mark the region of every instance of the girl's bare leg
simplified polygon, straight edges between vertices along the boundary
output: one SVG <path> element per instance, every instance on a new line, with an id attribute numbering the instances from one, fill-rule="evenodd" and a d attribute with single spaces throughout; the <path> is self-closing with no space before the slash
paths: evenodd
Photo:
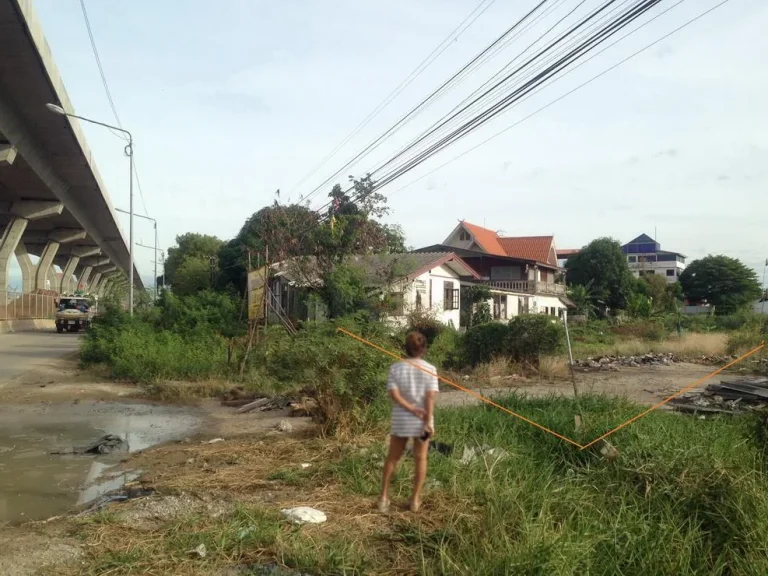
<path id="1" fill-rule="evenodd" d="M 384 465 L 382 480 L 382 487 L 379 502 L 379 506 L 382 511 L 388 507 L 389 499 L 388 495 L 391 477 L 394 472 L 406 446 L 407 438 L 403 438 L 391 436 L 388 454 L 386 461 Z"/>
<path id="2" fill-rule="evenodd" d="M 417 512 L 421 503 L 421 492 L 426 477 L 427 471 L 429 440 L 423 441 L 418 439 L 414 439 L 413 453 L 415 472 L 412 496 L 411 495 L 410 507 L 413 512 Z"/>

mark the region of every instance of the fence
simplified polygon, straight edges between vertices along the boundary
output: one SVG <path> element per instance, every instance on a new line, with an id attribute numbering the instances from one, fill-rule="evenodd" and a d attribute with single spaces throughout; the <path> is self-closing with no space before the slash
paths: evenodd
<path id="1" fill-rule="evenodd" d="M 0 291 L 0 321 L 6 320 L 27 319 L 48 319 L 54 317 L 57 307 L 58 294 L 51 291 L 39 291 L 35 293 L 24 293 L 4 291 Z"/>

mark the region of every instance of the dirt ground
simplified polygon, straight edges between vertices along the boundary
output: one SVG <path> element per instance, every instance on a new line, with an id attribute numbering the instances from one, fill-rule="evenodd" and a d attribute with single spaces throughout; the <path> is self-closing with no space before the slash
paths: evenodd
<path id="1" fill-rule="evenodd" d="M 110 382 L 91 372 L 80 371 L 74 358 L 66 358 L 51 362 L 10 381 L 1 382 L 0 407 L 22 405 L 29 409 L 50 409 L 52 405 L 63 410 L 70 404 L 88 401 L 147 402 L 141 396 L 141 389 L 133 385 Z M 165 483 L 172 486 L 173 480 L 167 474 L 189 473 L 199 465 L 189 459 L 190 443 L 198 444 L 212 438 L 225 438 L 224 442 L 210 446 L 226 452 L 229 446 L 236 447 L 239 436 L 259 436 L 267 446 L 274 445 L 272 439 L 280 438 L 283 443 L 292 443 L 286 435 L 275 430 L 279 421 L 288 419 L 286 410 L 236 415 L 234 408 L 222 407 L 214 398 L 194 402 L 195 410 L 202 414 L 203 423 L 192 438 L 147 451 L 131 459 L 139 462 L 145 471 L 166 476 Z M 3 575 L 22 576 L 37 574 L 41 570 L 65 562 L 75 561 L 84 552 L 83 544 L 71 535 L 64 520 L 54 520 L 29 523 L 20 527 L 0 527 L 0 563 Z M 705 377 L 713 371 L 713 367 L 682 363 L 665 366 L 649 366 L 634 368 L 621 368 L 617 371 L 577 373 L 579 391 L 626 396 L 640 403 L 653 403 Z M 475 390 L 483 395 L 489 396 L 514 390 L 538 396 L 553 394 L 573 395 L 572 383 L 567 380 L 545 381 L 508 376 L 497 376 Z M 129 509 L 140 516 L 156 518 L 172 517 L 200 507 L 202 512 L 219 514 L 222 500 L 210 502 L 184 502 L 184 494 L 133 501 Z M 439 397 L 439 406 L 459 406 L 478 401 L 465 393 L 446 387 Z M 310 420 L 305 418 L 289 418 L 296 436 L 312 426 Z M 284 500 L 266 488 L 263 497 Z M 473 385 L 462 380 L 463 387 Z"/>
<path id="2" fill-rule="evenodd" d="M 704 378 L 717 369 L 713 367 L 688 363 L 679 363 L 668 365 L 633 367 L 624 367 L 614 371 L 577 372 L 576 381 L 580 393 L 591 393 L 615 396 L 624 396 L 641 404 L 652 404 Z M 573 386 L 571 381 L 561 379 L 549 381 L 538 379 L 529 379 L 510 376 L 492 378 L 487 386 L 472 386 L 473 390 L 486 397 L 509 392 L 513 390 L 536 397 L 554 395 L 573 396 Z M 477 399 L 462 391 L 456 390 L 444 383 L 437 402 L 440 406 L 458 406 L 476 403 Z M 461 386 L 469 386 L 472 382 L 458 381 Z"/>

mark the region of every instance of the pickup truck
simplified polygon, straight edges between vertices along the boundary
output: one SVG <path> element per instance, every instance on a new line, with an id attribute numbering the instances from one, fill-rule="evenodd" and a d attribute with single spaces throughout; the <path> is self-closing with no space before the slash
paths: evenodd
<path id="1" fill-rule="evenodd" d="M 89 328 L 96 311 L 96 305 L 89 297 L 81 296 L 62 296 L 59 301 L 58 310 L 55 315 L 55 323 L 58 334 L 66 331 L 71 332 L 75 332 Z"/>

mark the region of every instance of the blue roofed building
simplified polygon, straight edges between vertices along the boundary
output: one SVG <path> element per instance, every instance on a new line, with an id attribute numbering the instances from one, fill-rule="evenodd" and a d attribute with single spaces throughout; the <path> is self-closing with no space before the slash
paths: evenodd
<path id="1" fill-rule="evenodd" d="M 685 255 L 676 252 L 663 250 L 658 242 L 646 234 L 642 234 L 621 247 L 622 251 L 626 254 L 629 267 L 635 277 L 651 274 L 663 275 L 669 284 L 678 281 L 680 275 L 685 268 Z"/>

